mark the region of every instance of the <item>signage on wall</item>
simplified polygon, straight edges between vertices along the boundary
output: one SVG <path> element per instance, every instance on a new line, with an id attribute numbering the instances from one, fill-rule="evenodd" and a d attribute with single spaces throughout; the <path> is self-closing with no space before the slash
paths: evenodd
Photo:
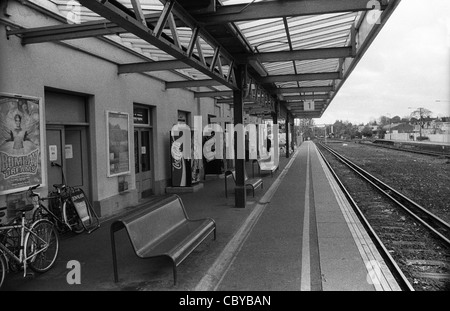
<path id="1" fill-rule="evenodd" d="M 108 111 L 106 112 L 107 126 L 107 154 L 109 155 L 108 160 L 108 167 L 107 176 L 109 177 L 122 175 L 130 173 L 130 153 L 129 130 L 129 117 L 128 113 Z"/>
<path id="2" fill-rule="evenodd" d="M 72 159 L 73 157 L 73 147 L 70 143 L 69 145 L 65 145 L 65 159 Z"/>
<path id="3" fill-rule="evenodd" d="M 55 145 L 49 145 L 49 161 L 51 162 L 56 161 L 58 160 L 57 153 L 57 146 Z"/>
<path id="4" fill-rule="evenodd" d="M 147 125 L 149 125 L 149 110 L 148 108 L 140 107 L 135 107 L 133 113 L 133 120 L 134 124 Z"/>
<path id="5" fill-rule="evenodd" d="M 45 176 L 42 172 L 43 154 L 43 130 L 42 126 L 43 120 L 41 102 L 40 98 L 13 94 L 0 93 L 0 195 L 18 192 L 26 189 L 37 184 L 45 185 Z"/>

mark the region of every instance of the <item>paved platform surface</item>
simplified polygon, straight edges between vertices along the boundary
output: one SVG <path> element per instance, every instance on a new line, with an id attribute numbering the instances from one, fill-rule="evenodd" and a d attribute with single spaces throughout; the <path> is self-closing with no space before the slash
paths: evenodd
<path id="1" fill-rule="evenodd" d="M 46 273 L 23 278 L 21 273 L 9 273 L 2 290 L 38 291 L 137 291 L 141 290 L 158 291 L 349 291 L 399 290 L 396 284 L 366 233 L 327 170 L 312 142 L 304 142 L 289 159 L 280 158 L 280 169 L 275 173 L 262 175 L 265 189 L 257 189 L 254 197 L 248 191 L 246 208 L 234 208 L 234 194 L 225 197 L 224 177 L 204 181 L 203 188 L 196 192 L 180 194 L 190 218 L 212 217 L 217 223 L 217 240 L 207 239 L 178 268 L 178 283 L 174 287 L 170 260 L 162 259 L 140 259 L 134 253 L 124 230 L 116 233 L 119 279 L 118 283 L 114 283 L 110 239 L 110 225 L 117 216 L 101 220 L 101 227 L 93 233 L 62 237 L 59 256 L 54 267 Z M 73 270 L 70 261 L 80 262 L 80 284 L 69 284 Z M 247 172 L 251 175 L 252 169 L 251 162 L 247 162 Z M 129 207 L 123 213 L 133 208 Z"/>

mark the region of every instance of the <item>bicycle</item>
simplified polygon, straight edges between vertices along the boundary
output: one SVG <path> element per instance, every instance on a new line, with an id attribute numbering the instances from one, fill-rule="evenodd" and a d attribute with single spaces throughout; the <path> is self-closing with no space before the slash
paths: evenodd
<path id="1" fill-rule="evenodd" d="M 3 284 L 6 274 L 11 270 L 16 270 L 23 269 L 26 278 L 28 265 L 34 272 L 43 273 L 49 270 L 54 264 L 58 255 L 59 249 L 59 239 L 54 224 L 46 219 L 40 219 L 36 221 L 30 221 L 26 219 L 26 212 L 32 211 L 34 207 L 31 203 L 18 209 L 21 215 L 15 217 L 5 225 L 0 224 L 0 289 Z M 0 217 L 5 216 L 2 211 Z"/>
<path id="2" fill-rule="evenodd" d="M 33 192 L 41 185 L 36 185 L 28 189 L 28 195 L 32 200 L 35 209 L 33 215 L 33 220 L 35 221 L 41 219 L 47 219 L 53 223 L 59 233 L 63 233 L 69 231 L 79 234 L 85 230 L 82 223 L 69 199 L 68 191 L 66 186 L 61 184 L 62 185 L 54 185 L 55 190 L 54 195 L 50 194 L 46 197 L 41 197 L 39 193 Z M 49 201 L 48 207 L 43 204 L 42 201 Z"/>
<path id="3" fill-rule="evenodd" d="M 29 188 L 29 195 L 32 199 L 36 208 L 33 217 L 34 220 L 45 218 L 53 222 L 60 233 L 71 231 L 77 234 L 84 232 L 91 233 L 99 227 L 99 221 L 97 216 L 92 208 L 83 191 L 79 188 L 71 187 L 66 185 L 65 177 L 62 168 L 58 163 L 52 162 L 50 165 L 60 167 L 62 175 L 62 184 L 57 184 L 53 185 L 55 190 L 49 193 L 48 197 L 44 198 L 34 191 L 39 185 Z M 49 201 L 48 208 L 41 202 L 45 200 Z"/>
<path id="4" fill-rule="evenodd" d="M 51 166 L 57 166 L 61 168 L 62 178 L 62 184 L 53 184 L 54 190 L 55 191 L 49 192 L 48 197 L 42 197 L 33 191 L 39 187 L 39 184 L 28 189 L 29 193 L 28 196 L 32 198 L 35 209 L 33 216 L 33 220 L 43 219 L 41 218 L 48 219 L 54 223 L 59 233 L 63 233 L 67 231 L 71 231 L 77 234 L 82 233 L 85 229 L 80 218 L 77 213 L 70 199 L 70 189 L 66 184 L 64 174 L 61 165 L 51 161 Z M 46 200 L 48 201 L 48 207 L 41 203 Z"/>

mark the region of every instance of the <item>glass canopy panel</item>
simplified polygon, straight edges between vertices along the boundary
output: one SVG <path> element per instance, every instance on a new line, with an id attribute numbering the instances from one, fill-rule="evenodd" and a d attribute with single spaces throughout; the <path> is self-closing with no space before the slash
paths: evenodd
<path id="1" fill-rule="evenodd" d="M 298 61 L 296 62 L 297 72 L 300 74 L 305 73 L 309 73 L 332 72 L 336 72 L 338 69 L 339 63 L 339 59 L 318 59 L 320 60 Z"/>
<path id="2" fill-rule="evenodd" d="M 287 62 L 280 62 L 264 63 L 264 65 L 269 75 L 277 75 L 290 74 L 294 74 L 294 68 L 292 60 Z"/>

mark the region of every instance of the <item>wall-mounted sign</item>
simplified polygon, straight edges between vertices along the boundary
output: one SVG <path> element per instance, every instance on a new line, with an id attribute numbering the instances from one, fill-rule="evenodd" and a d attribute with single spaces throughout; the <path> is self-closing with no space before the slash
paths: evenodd
<path id="1" fill-rule="evenodd" d="M 149 109 L 144 107 L 134 107 L 133 116 L 134 125 L 135 124 L 146 125 L 150 125 L 149 118 Z"/>
<path id="2" fill-rule="evenodd" d="M 73 157 L 73 146 L 69 144 L 70 145 L 65 145 L 65 159 L 72 159 Z"/>
<path id="3" fill-rule="evenodd" d="M 57 153 L 57 145 L 49 145 L 49 151 L 48 149 L 49 155 L 49 161 L 51 162 L 56 161 L 58 160 Z"/>
<path id="4" fill-rule="evenodd" d="M 310 100 L 306 100 L 308 101 L 304 101 L 304 111 L 313 111 L 315 110 L 315 106 L 314 101 Z"/>
<path id="5" fill-rule="evenodd" d="M 43 120 L 40 98 L 11 94 L 0 93 L 0 195 L 22 191 L 37 184 L 45 185 L 45 176 L 42 172 L 43 154 L 43 130 L 42 126 Z"/>
<path id="6" fill-rule="evenodd" d="M 129 117 L 128 113 L 108 111 L 106 112 L 107 134 L 107 154 L 109 154 L 107 175 L 108 177 L 117 176 L 130 173 L 130 155 L 129 122 Z"/>

